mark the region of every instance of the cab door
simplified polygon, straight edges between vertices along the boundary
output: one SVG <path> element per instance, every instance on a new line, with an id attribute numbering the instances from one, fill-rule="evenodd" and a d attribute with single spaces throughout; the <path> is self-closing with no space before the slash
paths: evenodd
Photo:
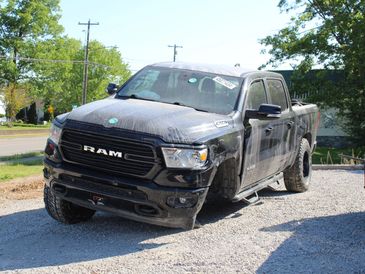
<path id="1" fill-rule="evenodd" d="M 268 120 L 250 119 L 244 118 L 244 125 L 245 129 L 244 140 L 244 149 L 243 153 L 244 157 L 242 175 L 242 188 L 254 183 L 270 175 L 270 171 L 267 167 L 272 160 L 273 155 L 272 152 L 272 140 L 271 136 L 272 132 L 272 121 Z M 263 104 L 268 103 L 268 98 L 265 85 L 263 79 L 258 79 L 250 83 L 245 101 L 245 105 L 243 109 L 243 114 L 247 109 L 258 110 L 260 105 Z"/>

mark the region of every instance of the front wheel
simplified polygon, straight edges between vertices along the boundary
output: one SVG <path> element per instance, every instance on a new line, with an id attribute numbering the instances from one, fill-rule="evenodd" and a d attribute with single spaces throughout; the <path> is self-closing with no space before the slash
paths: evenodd
<path id="1" fill-rule="evenodd" d="M 297 157 L 296 157 L 294 165 L 288 169 L 284 171 L 284 182 L 287 190 L 293 192 L 304 192 L 308 190 L 311 177 L 312 167 L 311 148 L 307 139 L 302 139 Z"/>
<path id="2" fill-rule="evenodd" d="M 95 211 L 90 209 L 79 206 L 72 203 L 64 200 L 54 195 L 49 187 L 45 185 L 44 190 L 44 199 L 45 207 L 49 215 L 53 218 L 60 222 L 68 224 L 72 224 L 81 222 L 89 220 L 95 213 Z"/>

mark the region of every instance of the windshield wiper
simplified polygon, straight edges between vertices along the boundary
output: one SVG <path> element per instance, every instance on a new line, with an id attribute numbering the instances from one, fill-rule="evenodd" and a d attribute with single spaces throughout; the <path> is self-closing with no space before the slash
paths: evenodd
<path id="1" fill-rule="evenodd" d="M 192 108 L 196 110 L 196 111 L 207 112 L 209 111 L 201 109 L 186 105 L 182 103 L 178 102 L 174 102 L 174 103 L 171 104 L 187 107 Z"/>
<path id="2" fill-rule="evenodd" d="M 139 96 L 135 94 L 130 94 L 132 95 L 118 95 L 118 98 L 123 98 L 130 99 L 128 98 L 143 100 L 152 101 L 156 101 L 156 100 L 148 98 L 142 97 Z"/>

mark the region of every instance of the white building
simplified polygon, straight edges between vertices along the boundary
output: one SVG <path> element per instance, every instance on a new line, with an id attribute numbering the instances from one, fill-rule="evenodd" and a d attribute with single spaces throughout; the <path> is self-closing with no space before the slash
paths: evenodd
<path id="1" fill-rule="evenodd" d="M 2 102 L 3 97 L 4 96 L 0 95 L 0 114 L 5 114 L 5 110 L 4 106 L 3 101 Z"/>

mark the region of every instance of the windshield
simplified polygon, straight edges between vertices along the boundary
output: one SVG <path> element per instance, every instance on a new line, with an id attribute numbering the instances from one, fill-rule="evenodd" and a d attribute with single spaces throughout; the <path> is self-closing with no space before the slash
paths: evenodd
<path id="1" fill-rule="evenodd" d="M 150 100 L 167 103 L 191 107 L 198 110 L 222 114 L 228 114 L 233 111 L 238 97 L 242 79 L 237 77 L 233 77 L 208 73 L 188 70 L 157 67 L 146 67 L 136 75 L 124 86 L 119 91 L 117 97 L 127 97 Z"/>

